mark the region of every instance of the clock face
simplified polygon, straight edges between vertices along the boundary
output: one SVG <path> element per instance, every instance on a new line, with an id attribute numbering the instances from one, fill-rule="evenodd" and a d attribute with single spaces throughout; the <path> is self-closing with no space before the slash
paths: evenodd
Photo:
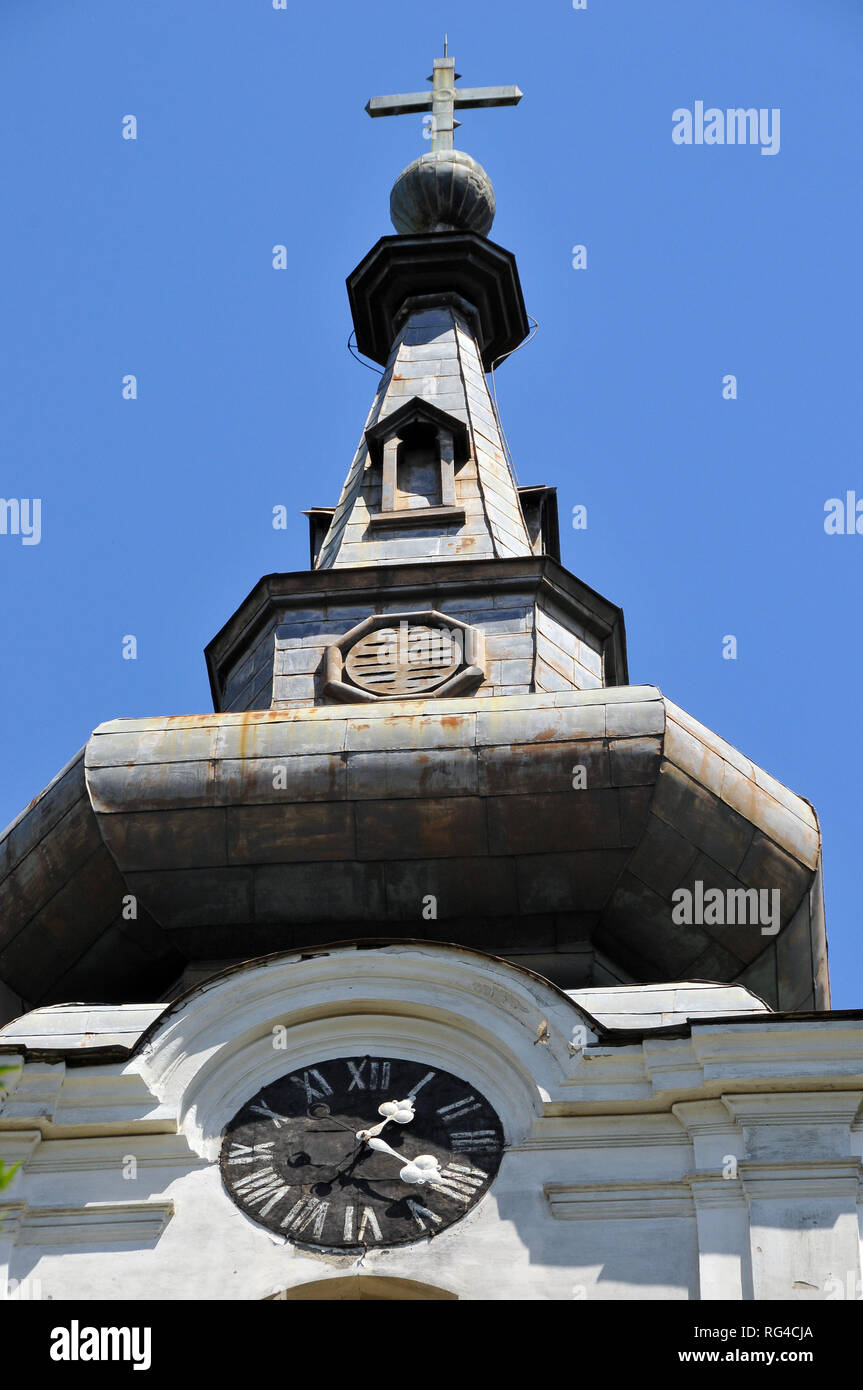
<path id="1" fill-rule="evenodd" d="M 449 1073 L 424 1064 L 389 1058 L 362 1056 L 329 1060 L 294 1071 L 262 1088 L 225 1127 L 220 1160 L 223 1182 L 233 1201 L 253 1220 L 301 1245 L 346 1250 L 402 1244 L 439 1234 L 473 1207 L 491 1185 L 503 1152 L 503 1130 L 496 1112 L 477 1088 Z"/>

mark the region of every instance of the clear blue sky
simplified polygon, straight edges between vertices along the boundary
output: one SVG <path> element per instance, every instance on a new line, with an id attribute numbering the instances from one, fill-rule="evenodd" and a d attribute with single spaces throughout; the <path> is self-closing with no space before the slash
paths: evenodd
<path id="1" fill-rule="evenodd" d="M 198 712 L 211 708 L 202 649 L 263 573 L 307 567 L 306 506 L 335 504 L 376 382 L 344 349 L 351 326 L 343 279 L 389 226 L 388 191 L 398 171 L 426 147 L 417 117 L 371 122 L 362 111 L 368 96 L 423 87 L 445 27 L 465 84 L 518 83 L 527 95 L 518 110 L 465 112 L 457 141 L 487 167 L 500 208 L 492 237 L 517 253 L 527 304 L 541 331 L 498 375 L 498 399 L 521 481 L 558 485 L 565 565 L 625 609 L 632 682 L 653 684 L 817 806 L 823 829 L 834 1005 L 863 1006 L 863 949 L 859 943 L 861 602 L 862 537 L 824 534 L 824 501 L 863 486 L 860 456 L 861 6 L 854 0 L 591 0 L 583 13 L 566 1 L 295 3 L 278 12 L 269 0 L 5 0 L 0 15 L 1 342 L 0 496 L 43 499 L 41 544 L 0 535 L 1 823 L 14 817 L 106 718 Z M 757 147 L 674 145 L 673 109 L 704 104 L 781 109 L 781 152 L 768 158 Z M 588 505 L 587 532 L 566 527 L 574 503 Z M 272 530 L 272 507 L 284 503 L 292 518 L 288 531 Z M 289 247 L 290 271 L 271 269 L 273 244 Z M 588 270 L 571 269 L 571 247 L 588 245 Z M 120 398 L 124 374 L 138 376 L 138 401 Z M 738 375 L 739 399 L 722 400 L 724 374 Z M 140 659 L 123 661 L 121 639 L 136 634 Z M 124 115 L 137 116 L 138 141 L 120 138 Z M 721 659 L 724 635 L 738 637 L 738 660 Z"/>

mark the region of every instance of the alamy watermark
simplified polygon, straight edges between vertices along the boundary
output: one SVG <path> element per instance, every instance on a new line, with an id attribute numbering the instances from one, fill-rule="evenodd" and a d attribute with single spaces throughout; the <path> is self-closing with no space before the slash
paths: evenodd
<path id="1" fill-rule="evenodd" d="M 780 905 L 781 893 L 779 889 L 733 888 L 705 888 L 704 881 L 696 880 L 692 889 L 676 888 L 672 894 L 672 921 L 679 925 L 754 925 L 760 927 L 762 935 L 772 936 L 777 934 L 780 924 Z"/>
<path id="2" fill-rule="evenodd" d="M 693 108 L 676 108 L 672 114 L 672 141 L 679 145 L 760 145 L 762 155 L 776 155 L 780 149 L 780 108 L 705 108 L 704 101 L 696 100 Z"/>
<path id="3" fill-rule="evenodd" d="M 41 542 L 42 528 L 42 502 L 40 498 L 0 498 L 0 536 L 11 535 L 19 536 L 23 545 L 37 545 Z"/>
<path id="4" fill-rule="evenodd" d="M 478 656 L 475 650 L 476 636 L 472 630 L 454 629 L 439 627 L 413 626 L 407 619 L 401 619 L 398 627 L 382 628 L 375 634 L 381 640 L 375 654 L 376 663 L 386 666 L 444 666 L 455 662 L 472 665 Z"/>
<path id="5" fill-rule="evenodd" d="M 92 1361 L 131 1362 L 134 1371 L 149 1369 L 152 1361 L 151 1352 L 152 1333 L 150 1327 L 110 1326 L 82 1326 L 77 1319 L 72 1319 L 69 1326 L 57 1326 L 51 1331 L 50 1359 L 54 1361 Z"/>
<path id="6" fill-rule="evenodd" d="M 863 497 L 858 501 L 856 492 L 848 490 L 844 498 L 830 498 L 824 504 L 825 517 L 824 522 L 824 530 L 829 535 L 846 535 L 863 534 Z"/>

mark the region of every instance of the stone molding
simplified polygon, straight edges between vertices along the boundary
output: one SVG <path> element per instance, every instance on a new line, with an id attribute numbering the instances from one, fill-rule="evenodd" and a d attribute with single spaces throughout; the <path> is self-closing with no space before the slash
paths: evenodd
<path id="1" fill-rule="evenodd" d="M 589 1221 L 681 1218 L 694 1218 L 695 1209 L 691 1194 L 682 1183 L 607 1181 L 598 1183 L 566 1184 L 546 1184 L 543 1190 L 552 1214 L 557 1220 L 585 1220 Z"/>
<path id="2" fill-rule="evenodd" d="M 859 1158 L 811 1161 L 794 1157 L 783 1162 L 761 1163 L 745 1161 L 739 1165 L 740 1182 L 747 1201 L 800 1201 L 813 1203 L 823 1199 L 854 1205 L 860 1201 L 863 1164 Z"/>
<path id="3" fill-rule="evenodd" d="M 315 1060 L 373 1051 L 422 1060 L 432 1056 L 457 1076 L 470 1057 L 471 1077 L 500 1113 L 508 1143 L 526 1138 L 551 1091 L 557 1091 L 572 1059 L 567 1044 L 574 1025 L 588 1023 L 586 1014 L 546 982 L 504 962 L 454 947 L 423 946 L 418 943 L 387 946 L 371 951 L 338 946 L 305 955 L 289 955 L 229 972 L 208 982 L 169 1011 L 142 1042 L 134 1066 L 163 1107 L 177 1114 L 179 1127 L 196 1153 L 212 1158 L 218 1153 L 222 1129 L 242 1103 L 269 1081 Z M 548 1039 L 538 1052 L 535 1047 L 541 1020 L 546 1020 Z M 284 1046 L 273 1046 L 278 1029 L 284 1029 Z"/>
<path id="4" fill-rule="evenodd" d="M 95 1203 L 82 1207 L 38 1207 L 22 1206 L 18 1217 L 16 1245 L 23 1246 L 113 1245 L 129 1243 L 149 1245 L 157 1242 L 174 1213 L 173 1202 L 152 1202 Z"/>

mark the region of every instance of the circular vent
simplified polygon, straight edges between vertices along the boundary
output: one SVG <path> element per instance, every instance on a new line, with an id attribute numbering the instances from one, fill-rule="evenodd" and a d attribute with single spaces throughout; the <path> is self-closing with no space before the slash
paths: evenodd
<path id="1" fill-rule="evenodd" d="M 361 688 L 378 695 L 421 693 L 435 688 L 457 672 L 463 663 L 460 634 L 444 627 L 403 623 L 397 628 L 379 628 L 360 639 L 345 656 L 344 669 L 351 681 Z"/>

